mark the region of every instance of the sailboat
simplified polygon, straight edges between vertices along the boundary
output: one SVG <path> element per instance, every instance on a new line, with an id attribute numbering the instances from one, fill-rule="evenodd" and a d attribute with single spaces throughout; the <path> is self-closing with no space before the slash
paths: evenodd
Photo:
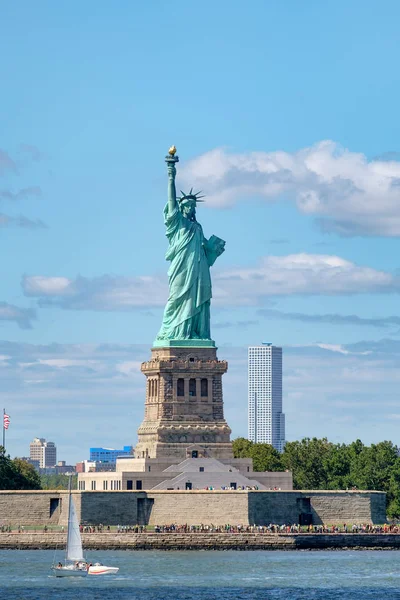
<path id="1" fill-rule="evenodd" d="M 67 536 L 66 554 L 64 564 L 60 563 L 52 565 L 52 569 L 56 577 L 74 576 L 81 577 L 89 575 L 98 575 L 115 574 L 119 571 L 119 567 L 110 567 L 97 563 L 93 564 L 87 562 L 83 555 L 82 543 L 79 523 L 72 495 L 71 484 L 71 478 L 70 476 L 69 485 L 68 531 Z"/>
<path id="2" fill-rule="evenodd" d="M 83 556 L 82 543 L 78 519 L 71 491 L 71 477 L 69 483 L 69 497 L 68 520 L 68 526 L 66 552 L 64 564 L 60 563 L 52 565 L 52 569 L 56 577 L 74 576 L 83 577 L 88 575 L 88 566 Z"/>

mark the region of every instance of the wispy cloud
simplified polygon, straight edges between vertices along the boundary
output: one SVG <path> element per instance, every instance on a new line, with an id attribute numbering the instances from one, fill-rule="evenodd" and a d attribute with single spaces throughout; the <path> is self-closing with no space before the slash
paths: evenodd
<path id="1" fill-rule="evenodd" d="M 281 151 L 271 152 L 254 152 L 239 154 L 231 153 L 222 148 L 212 150 L 187 163 L 181 170 L 180 174 L 185 184 L 196 185 L 205 190 L 214 190 L 208 200 L 208 205 L 225 207 L 255 195 L 271 202 L 283 196 L 292 198 L 300 212 L 317 217 L 317 222 L 324 232 L 332 231 L 345 236 L 363 235 L 400 236 L 400 204 L 399 200 L 400 162 L 397 154 L 369 161 L 364 154 L 348 151 L 329 139 L 294 153 Z"/>
<path id="2" fill-rule="evenodd" d="M 247 305 L 261 303 L 262 299 L 269 296 L 308 295 L 335 295 L 358 294 L 375 292 L 380 293 L 391 293 L 400 291 L 400 277 L 384 271 L 379 271 L 369 267 L 361 266 L 337 256 L 333 255 L 307 254 L 303 253 L 285 256 L 269 256 L 262 259 L 258 265 L 248 268 L 244 267 L 227 270 L 223 272 L 217 272 L 214 277 L 215 298 L 219 301 L 231 305 Z"/>
<path id="3" fill-rule="evenodd" d="M 213 329 L 221 329 L 232 328 L 239 329 L 246 328 L 250 326 L 257 325 L 259 321 L 255 320 L 247 320 L 239 321 L 241 320 L 237 321 L 233 321 L 217 322 L 213 324 Z"/>
<path id="4" fill-rule="evenodd" d="M 32 309 L 23 308 L 4 302 L 0 302 L 0 321 L 12 321 L 18 324 L 20 328 L 24 329 L 28 329 L 32 328 L 32 321 L 36 319 L 36 311 Z"/>
<path id="5" fill-rule="evenodd" d="M 0 190 L 0 198 L 8 200 L 20 200 L 30 196 L 34 196 L 39 197 L 42 193 L 40 186 L 32 186 L 25 188 L 21 189 L 16 192 L 13 192 L 9 190 Z"/>
<path id="6" fill-rule="evenodd" d="M 374 293 L 398 293 L 400 289 L 400 277 L 384 271 L 380 271 L 353 263 L 334 255 L 297 254 L 285 256 L 269 256 L 262 259 L 258 265 L 251 267 L 234 268 L 214 272 L 213 300 L 216 306 L 243 306 L 264 304 L 266 297 L 273 296 L 308 295 L 333 295 Z M 26 276 L 22 280 L 22 288 L 26 296 L 39 298 L 39 306 L 57 306 L 61 308 L 73 310 L 131 310 L 138 307 L 155 307 L 164 305 L 168 296 L 168 289 L 166 277 L 151 276 L 131 277 L 108 275 L 92 278 L 80 276 L 74 279 L 60 276 L 50 277 L 40 275 Z"/>
<path id="7" fill-rule="evenodd" d="M 6 151 L 0 149 L 0 175 L 2 175 L 9 171 L 17 172 L 17 166 L 13 159 L 12 159 Z"/>
<path id="8" fill-rule="evenodd" d="M 324 314 L 311 314 L 284 312 L 273 309 L 258 309 L 257 314 L 267 318 L 294 321 L 299 321 L 307 323 L 323 323 L 335 325 L 355 325 L 375 327 L 380 328 L 391 327 L 400 325 L 400 316 L 394 316 L 371 318 L 363 318 L 356 315 Z"/>
<path id="9" fill-rule="evenodd" d="M 44 222 L 39 219 L 33 220 L 25 216 L 21 215 L 14 217 L 7 215 L 3 213 L 0 213 L 0 227 L 18 227 L 30 229 L 43 229 L 48 227 Z"/>
<path id="10" fill-rule="evenodd" d="M 24 276 L 22 280 L 23 291 L 26 296 L 39 298 L 39 305 L 43 307 L 48 306 L 58 306 L 65 309 L 76 310 L 126 311 L 141 307 L 162 306 L 168 297 L 167 281 L 150 276 L 134 277 L 130 278 L 121 276 L 104 275 L 100 277 L 88 278 L 79 275 L 75 280 L 64 277 Z"/>
<path id="11" fill-rule="evenodd" d="M 41 160 L 45 158 L 45 154 L 36 146 L 31 144 L 21 143 L 18 148 L 19 153 L 24 155 L 26 156 L 31 160 L 36 162 Z"/>
<path id="12" fill-rule="evenodd" d="M 42 229 L 47 227 L 43 221 L 39 219 L 32 219 L 24 215 L 11 215 L 0 213 L 0 227 L 18 227 L 30 229 Z M 2 186 L 4 188 L 0 190 L 0 200 L 13 201 L 21 200 L 31 196 L 39 197 L 42 193 L 40 186 L 31 186 L 20 189 L 16 191 Z M 24 164 L 22 160 L 15 160 L 10 157 L 8 153 L 0 149 L 0 176 L 4 176 L 9 172 L 18 176 L 19 172 L 19 167 L 23 168 Z M 19 148 L 19 153 L 26 157 L 31 161 L 36 161 L 41 159 L 42 155 L 37 147 L 29 145 L 21 144 Z"/>

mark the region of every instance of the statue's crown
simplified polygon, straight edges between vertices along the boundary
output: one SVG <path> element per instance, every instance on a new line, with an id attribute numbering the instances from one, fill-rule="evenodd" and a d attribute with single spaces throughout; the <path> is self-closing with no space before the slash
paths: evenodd
<path id="1" fill-rule="evenodd" d="M 183 204 L 191 202 L 203 202 L 205 201 L 201 199 L 205 197 L 204 196 L 200 196 L 201 192 L 193 193 L 193 189 L 192 187 L 189 193 L 190 194 L 186 194 L 181 190 L 182 197 L 181 195 L 178 199 L 179 204 Z"/>

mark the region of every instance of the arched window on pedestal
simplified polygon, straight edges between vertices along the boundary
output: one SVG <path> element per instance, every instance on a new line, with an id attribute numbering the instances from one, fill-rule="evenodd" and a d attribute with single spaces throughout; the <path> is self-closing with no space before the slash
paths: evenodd
<path id="1" fill-rule="evenodd" d="M 201 397 L 208 397 L 208 379 L 204 378 L 202 378 L 201 381 Z"/>
<path id="2" fill-rule="evenodd" d="M 192 378 L 189 381 L 189 396 L 193 397 L 197 395 L 196 388 L 196 379 Z"/>
<path id="3" fill-rule="evenodd" d="M 184 397 L 185 393 L 184 386 L 184 379 L 182 378 L 178 378 L 177 383 L 177 396 L 180 397 Z"/>

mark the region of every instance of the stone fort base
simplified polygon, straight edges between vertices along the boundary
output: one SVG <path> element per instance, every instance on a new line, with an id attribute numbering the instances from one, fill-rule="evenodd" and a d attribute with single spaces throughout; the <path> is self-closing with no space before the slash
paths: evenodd
<path id="1" fill-rule="evenodd" d="M 222 525 L 226 524 L 257 525 L 300 523 L 306 519 L 313 524 L 344 524 L 362 523 L 383 524 L 386 520 L 386 493 L 371 491 L 208 491 L 150 491 L 124 491 L 104 492 L 100 491 L 72 492 L 79 520 L 82 524 L 125 525 L 161 525 L 175 523 L 192 525 L 207 524 Z M 24 526 L 33 525 L 67 525 L 68 513 L 68 491 L 0 491 L 0 512 L 4 525 Z"/>

